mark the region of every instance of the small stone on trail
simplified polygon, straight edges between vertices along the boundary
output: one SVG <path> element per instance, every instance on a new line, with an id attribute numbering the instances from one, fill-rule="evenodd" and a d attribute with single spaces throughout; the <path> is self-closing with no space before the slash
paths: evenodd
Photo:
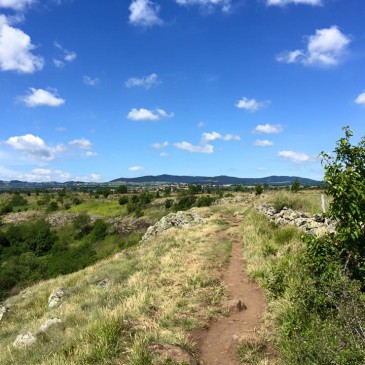
<path id="1" fill-rule="evenodd" d="M 232 299 L 225 302 L 224 302 L 223 306 L 225 309 L 229 309 L 231 311 L 237 311 L 246 310 L 247 308 L 245 304 L 239 299 Z"/>
<path id="2" fill-rule="evenodd" d="M 160 359 L 165 360 L 171 360 L 175 363 L 179 364 L 198 365 L 198 363 L 190 353 L 178 346 L 167 344 L 154 344 L 149 347 L 150 350 L 159 355 Z"/>

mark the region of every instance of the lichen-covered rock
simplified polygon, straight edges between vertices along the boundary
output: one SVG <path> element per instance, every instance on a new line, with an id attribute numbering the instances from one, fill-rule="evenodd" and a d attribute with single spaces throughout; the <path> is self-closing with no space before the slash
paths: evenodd
<path id="1" fill-rule="evenodd" d="M 60 305 L 62 299 L 65 294 L 65 290 L 62 288 L 56 289 L 58 290 L 53 291 L 48 300 L 48 304 L 49 308 L 54 308 Z"/>
<path id="2" fill-rule="evenodd" d="M 50 319 L 49 319 L 44 323 L 41 325 L 38 331 L 38 333 L 44 332 L 48 330 L 50 327 L 54 325 L 62 322 L 61 319 L 57 318 L 52 318 Z"/>
<path id="3" fill-rule="evenodd" d="M 154 225 L 149 227 L 146 232 L 142 238 L 142 241 L 145 241 L 152 236 L 158 235 L 166 231 L 171 228 L 175 227 L 179 228 L 190 227 L 201 224 L 205 224 L 205 220 L 197 213 L 195 209 L 190 210 L 185 212 L 179 211 L 176 213 L 171 213 L 164 217 Z"/>
<path id="4" fill-rule="evenodd" d="M 18 335 L 13 343 L 13 347 L 21 349 L 21 348 L 25 348 L 31 345 L 35 342 L 36 342 L 36 338 L 31 332 L 28 332 Z"/>

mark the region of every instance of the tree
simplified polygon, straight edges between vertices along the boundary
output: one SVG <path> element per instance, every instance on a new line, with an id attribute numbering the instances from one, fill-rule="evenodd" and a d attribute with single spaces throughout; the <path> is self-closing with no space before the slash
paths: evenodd
<path id="1" fill-rule="evenodd" d="M 337 221 L 336 233 L 331 242 L 339 253 L 348 268 L 356 278 L 365 279 L 365 136 L 361 138 L 358 145 L 351 145 L 350 140 L 354 132 L 347 127 L 343 127 L 346 136 L 338 140 L 333 155 L 321 152 L 322 162 L 324 165 L 325 175 L 324 179 L 326 184 L 325 189 L 326 194 L 332 196 L 332 200 L 328 213 L 331 218 Z"/>
<path id="2" fill-rule="evenodd" d="M 300 190 L 301 186 L 298 178 L 296 178 L 294 182 L 291 186 L 290 190 L 294 193 L 298 192 Z"/>
<path id="3" fill-rule="evenodd" d="M 127 186 L 123 185 L 119 185 L 116 189 L 116 193 L 121 194 L 126 194 L 128 191 Z"/>
<path id="4" fill-rule="evenodd" d="M 263 193 L 264 189 L 262 185 L 263 184 L 258 184 L 256 185 L 255 186 L 255 194 L 257 195 L 261 195 Z"/>

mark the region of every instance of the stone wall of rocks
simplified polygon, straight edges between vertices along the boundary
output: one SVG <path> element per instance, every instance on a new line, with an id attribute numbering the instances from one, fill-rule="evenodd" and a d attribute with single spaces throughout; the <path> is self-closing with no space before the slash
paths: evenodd
<path id="1" fill-rule="evenodd" d="M 160 234 L 166 231 L 171 228 L 176 227 L 182 228 L 196 226 L 194 225 L 204 224 L 205 220 L 198 214 L 194 208 L 187 211 L 179 211 L 176 213 L 171 213 L 165 216 L 159 221 L 155 224 L 149 227 L 146 232 L 143 236 L 141 242 L 145 241 L 149 238 Z"/>
<path id="2" fill-rule="evenodd" d="M 292 225 L 303 231 L 316 236 L 321 236 L 327 233 L 334 233 L 336 228 L 335 222 L 325 219 L 322 215 L 316 214 L 304 213 L 293 210 L 289 208 L 284 207 L 280 212 L 276 211 L 274 207 L 268 204 L 264 204 L 260 205 L 255 205 L 256 210 L 260 213 L 264 214 L 269 220 L 279 225 L 287 224 L 288 225 Z"/>

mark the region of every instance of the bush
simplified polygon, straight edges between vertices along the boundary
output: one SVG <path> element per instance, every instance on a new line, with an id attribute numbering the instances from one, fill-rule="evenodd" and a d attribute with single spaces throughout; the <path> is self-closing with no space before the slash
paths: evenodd
<path id="1" fill-rule="evenodd" d="M 107 233 L 108 225 L 105 221 L 101 219 L 97 219 L 94 223 L 93 227 L 91 231 L 91 236 L 92 236 L 94 240 L 100 240 L 104 239 Z"/>
<path id="2" fill-rule="evenodd" d="M 202 196 L 200 197 L 199 197 L 196 203 L 196 206 L 199 207 L 206 207 L 212 205 L 212 203 L 217 199 L 211 196 Z"/>
<path id="3" fill-rule="evenodd" d="M 191 195 L 189 195 L 181 198 L 175 203 L 174 208 L 175 211 L 181 211 L 190 209 L 194 204 L 196 200 L 196 197 Z"/>
<path id="4" fill-rule="evenodd" d="M 257 195 L 261 195 L 263 193 L 264 189 L 262 185 L 263 184 L 258 184 L 256 185 L 255 186 L 255 194 Z"/>
<path id="5" fill-rule="evenodd" d="M 124 196 L 120 197 L 118 201 L 120 205 L 124 205 L 128 203 L 128 198 Z"/>

